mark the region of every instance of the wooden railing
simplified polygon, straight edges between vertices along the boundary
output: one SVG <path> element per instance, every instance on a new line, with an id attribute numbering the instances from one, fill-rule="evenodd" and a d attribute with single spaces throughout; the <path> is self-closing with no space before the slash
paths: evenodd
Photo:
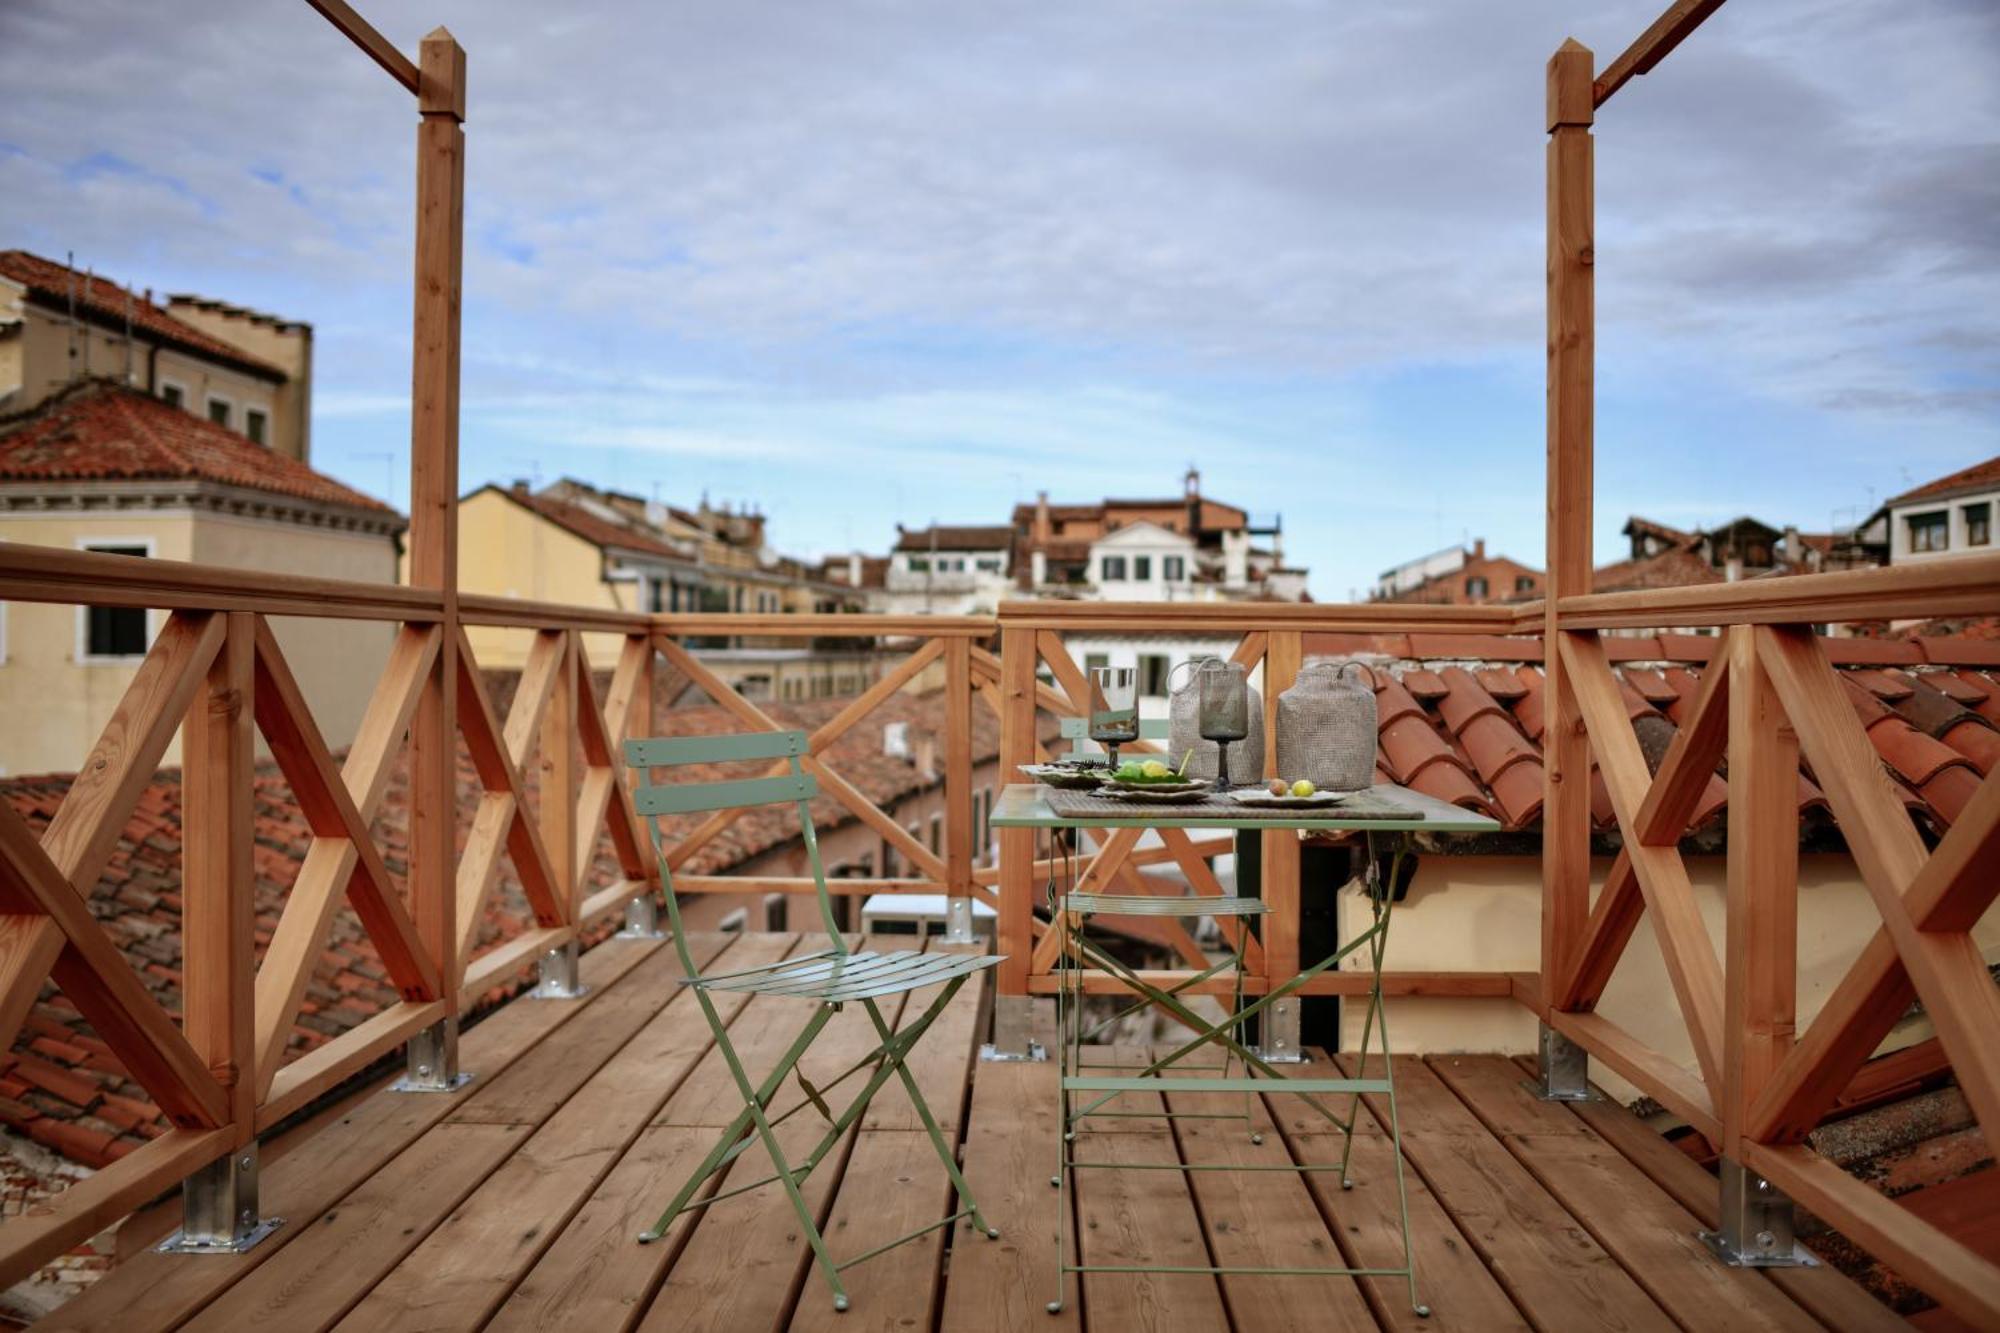
<path id="1" fill-rule="evenodd" d="M 1970 932 L 2000 892 L 2000 771 L 1990 774 L 1943 838 L 1928 850 L 1864 729 L 1814 627 L 1853 619 L 2000 612 L 2000 557 L 1976 557 L 1926 566 L 1798 577 L 1710 588 L 1562 598 L 1550 674 L 1610 793 L 1623 846 L 1592 901 L 1586 769 L 1559 769 L 1551 746 L 1544 844 L 1543 1021 L 1701 1131 L 1727 1158 L 1745 1164 L 1975 1323 L 2000 1321 L 2000 1271 L 1950 1235 L 1818 1155 L 1803 1142 L 1914 1001 L 1922 1003 L 1959 1085 L 1990 1142 L 2000 1131 L 2000 993 Z M 1808 1027 L 1797 1032 L 1799 773 L 1802 758 L 1824 794 L 1882 922 Z M 1656 772 L 1650 774 L 1608 661 L 1600 628 L 1637 623 L 1715 628 L 1720 637 L 1699 691 Z M 1691 1072 L 1594 1010 L 1642 915 L 1649 915 L 1698 1066 Z M 1677 846 L 1701 791 L 1721 763 L 1728 779 L 1727 922 L 1718 955 Z"/>

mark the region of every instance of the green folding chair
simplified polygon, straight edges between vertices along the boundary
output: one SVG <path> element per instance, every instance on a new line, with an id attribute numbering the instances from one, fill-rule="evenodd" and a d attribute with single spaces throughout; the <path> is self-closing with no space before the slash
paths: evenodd
<path id="1" fill-rule="evenodd" d="M 684 973 L 681 983 L 692 988 L 745 1105 L 640 1243 L 658 1241 L 680 1215 L 775 1182 L 783 1187 L 841 1312 L 850 1306 L 840 1273 L 890 1249 L 966 1218 L 991 1239 L 1000 1234 L 984 1220 L 947 1141 L 906 1064 L 907 1056 L 964 985 L 977 973 L 1003 960 L 990 954 L 848 951 L 836 924 L 809 806 L 818 791 L 816 780 L 801 770 L 809 739 L 801 731 L 626 741 L 626 764 L 641 776 L 634 803 L 646 823 L 659 862 L 671 933 Z M 829 947 L 760 967 L 703 975 L 688 951 L 657 816 L 795 802 Z M 834 1262 L 799 1190 L 892 1077 L 901 1080 L 957 1193 L 958 1211 L 843 1262 Z M 709 995 L 716 990 L 811 1001 L 815 1008 L 800 1034 L 760 1084 L 753 1084 Z M 822 1029 L 849 1000 L 862 1003 L 878 1035 L 876 1049 L 817 1089 L 797 1074 L 805 1100 L 775 1117 L 767 1109 Z M 653 785 L 650 771 L 677 766 L 788 758 L 790 774 L 749 779 Z M 799 1166 L 788 1164 L 774 1127 L 809 1104 L 830 1122 L 824 1134 Z M 764 1144 L 776 1174 L 695 1200 L 702 1186 L 756 1142 Z M 897 1031 L 884 1019 L 876 1000 L 932 986 L 943 987 L 920 1016 Z M 823 1095 L 865 1069 L 872 1070 L 852 1103 L 835 1117 Z"/>

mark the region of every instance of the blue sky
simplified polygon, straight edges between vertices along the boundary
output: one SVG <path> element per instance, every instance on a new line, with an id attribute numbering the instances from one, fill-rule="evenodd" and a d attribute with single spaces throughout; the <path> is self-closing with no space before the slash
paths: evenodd
<path id="1" fill-rule="evenodd" d="M 765 4 L 436 3 L 364 7 L 404 49 L 441 21 L 468 47 L 470 80 L 463 482 L 578 475 L 644 494 L 760 503 L 788 551 L 883 550 L 899 521 L 999 521 L 1016 499 L 1171 493 L 1194 462 L 1212 493 L 1285 518 L 1287 555 L 1312 567 L 1315 595 L 1342 600 L 1390 563 L 1469 536 L 1533 563 L 1542 550 L 1542 60 L 1572 32 L 1606 60 L 1652 18 L 1659 2 L 1363 6 L 1296 0 Z M 1656 74 L 1629 85 L 1599 119 L 1598 548 L 1610 560 L 1629 512 L 1690 526 L 1747 512 L 1820 530 L 1913 483 L 2000 452 L 2000 12 L 1977 0 L 1766 0 L 1724 8 Z M 408 97 L 302 4 L 223 0 L 192 15 L 129 2 L 30 0 L 0 8 L 0 69 L 16 110 L 0 130 L 0 245 L 23 246 L 155 291 L 190 290 L 312 321 L 317 331 L 315 464 L 401 505 L 405 498 L 413 112 Z"/>

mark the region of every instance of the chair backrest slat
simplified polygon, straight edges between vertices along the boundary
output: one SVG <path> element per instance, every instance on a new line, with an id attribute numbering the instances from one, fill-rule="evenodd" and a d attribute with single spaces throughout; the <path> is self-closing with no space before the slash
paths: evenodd
<path id="1" fill-rule="evenodd" d="M 666 785 L 642 784 L 635 793 L 635 807 L 641 816 L 666 815 L 810 800 L 819 793 L 814 777 L 804 774 L 788 774 L 779 776 L 715 782 Z"/>
<path id="2" fill-rule="evenodd" d="M 627 740 L 624 747 L 626 763 L 634 768 L 647 768 L 803 756 L 809 752 L 808 737 L 801 730 L 720 735 Z"/>

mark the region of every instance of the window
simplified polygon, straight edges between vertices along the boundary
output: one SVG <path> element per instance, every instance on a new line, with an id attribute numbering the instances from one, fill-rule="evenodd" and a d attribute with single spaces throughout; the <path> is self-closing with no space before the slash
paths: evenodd
<path id="1" fill-rule="evenodd" d="M 942 843 L 943 817 L 939 814 L 933 814 L 929 821 L 929 849 L 934 855 L 941 853 Z"/>
<path id="2" fill-rule="evenodd" d="M 926 557 L 909 557 L 908 562 L 908 568 L 911 572 L 926 573 L 930 571 L 930 560 Z"/>
<path id="3" fill-rule="evenodd" d="M 669 585 L 658 577 L 648 578 L 648 608 L 651 613 L 660 613 L 666 610 L 666 590 Z"/>
<path id="4" fill-rule="evenodd" d="M 1101 561 L 1101 569 L 1100 580 L 1104 582 L 1123 581 L 1127 578 L 1125 557 L 1121 556 L 1104 556 Z"/>
<path id="5" fill-rule="evenodd" d="M 1162 561 L 1162 577 L 1165 582 L 1175 583 L 1185 580 L 1185 559 L 1180 556 L 1165 556 Z"/>
<path id="6" fill-rule="evenodd" d="M 1139 693 L 1144 696 L 1164 696 L 1168 693 L 1167 682 L 1170 669 L 1170 658 L 1163 654 L 1141 654 L 1138 661 Z"/>
<path id="7" fill-rule="evenodd" d="M 1135 581 L 1147 582 L 1151 580 L 1151 557 L 1142 555 L 1133 558 L 1133 577 Z"/>
<path id="8" fill-rule="evenodd" d="M 1517 593 L 1533 592 L 1535 588 L 1535 581 L 1533 577 L 1528 575 L 1520 575 L 1515 578 L 1514 588 Z"/>
<path id="9" fill-rule="evenodd" d="M 79 659 L 85 661 L 117 661 L 143 657 L 147 650 L 149 639 L 148 613 L 143 607 L 79 607 Z M 127 540 L 87 541 L 78 543 L 83 550 L 146 559 L 154 553 L 150 539 Z"/>
<path id="10" fill-rule="evenodd" d="M 211 421 L 226 428 L 231 427 L 232 415 L 232 403 L 224 398 L 211 395 L 207 401 L 207 414 Z"/>
<path id="11" fill-rule="evenodd" d="M 1086 673 L 1096 669 L 1105 668 L 1110 665 L 1108 653 L 1100 652 L 1085 654 L 1084 667 Z"/>
<path id="12" fill-rule="evenodd" d="M 179 384 L 168 381 L 162 381 L 159 390 L 159 395 L 162 401 L 175 408 L 182 408 L 185 403 L 185 389 Z"/>
<path id="13" fill-rule="evenodd" d="M 254 444 L 263 445 L 267 444 L 267 434 L 268 414 L 260 409 L 246 409 L 245 418 L 245 434 Z"/>
<path id="14" fill-rule="evenodd" d="M 1488 580 L 1482 576 L 1473 576 L 1466 579 L 1465 584 L 1465 592 L 1468 597 L 1477 598 L 1484 598 L 1488 593 Z"/>
<path id="15" fill-rule="evenodd" d="M 979 558 L 976 563 L 976 567 L 980 572 L 993 573 L 1002 573 L 1002 561 L 998 558 Z"/>
<path id="16" fill-rule="evenodd" d="M 1990 528 L 1991 502 L 1983 502 L 1965 506 L 1963 510 L 1967 546 L 1982 546 L 1990 544 Z"/>
<path id="17" fill-rule="evenodd" d="M 1940 552 L 1948 549 L 1948 513 L 1941 510 L 1910 516 L 1907 521 L 1909 533 L 1909 549 L 1913 552 Z"/>

